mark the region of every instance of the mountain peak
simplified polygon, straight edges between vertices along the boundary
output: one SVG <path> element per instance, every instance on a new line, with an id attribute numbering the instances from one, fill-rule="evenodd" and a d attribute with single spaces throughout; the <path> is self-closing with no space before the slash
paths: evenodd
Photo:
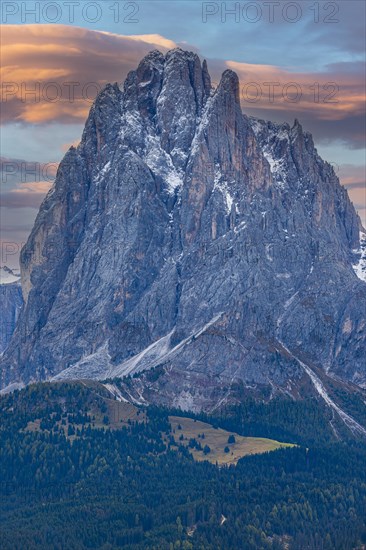
<path id="1" fill-rule="evenodd" d="M 222 75 L 219 87 L 220 88 L 234 96 L 236 103 L 240 104 L 239 80 L 238 76 L 235 72 L 230 69 L 226 69 Z"/>
<path id="2" fill-rule="evenodd" d="M 359 218 L 329 164 L 320 158 L 308 133 L 303 133 L 298 120 L 293 127 L 249 118 L 241 112 L 238 75 L 227 69 L 213 94 L 206 62 L 201 63 L 197 54 L 177 48 L 164 55 L 157 51 L 150 52 L 127 77 L 122 92 L 116 84 L 105 87 L 91 109 L 79 148 L 67 153 L 60 165 L 52 192 L 47 195 L 21 256 L 23 294 L 27 297 L 13 338 L 1 360 L 2 385 L 35 379 L 64 378 L 103 378 L 133 374 L 128 391 L 138 402 L 158 402 L 178 407 L 209 410 L 244 397 L 288 393 L 297 398 L 307 392 L 332 403 L 326 389 L 328 376 L 362 385 L 366 383 L 364 358 L 366 346 L 364 305 L 366 284 L 358 278 L 353 266 L 359 256 Z"/>
<path id="3" fill-rule="evenodd" d="M 199 59 L 198 55 L 194 52 L 177 47 L 168 51 L 165 55 L 165 58 L 167 62 L 173 62 L 188 61 L 192 60 Z"/>

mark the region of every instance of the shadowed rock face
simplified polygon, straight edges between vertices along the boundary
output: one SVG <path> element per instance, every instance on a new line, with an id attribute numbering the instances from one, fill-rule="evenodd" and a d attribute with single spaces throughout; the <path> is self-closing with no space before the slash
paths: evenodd
<path id="1" fill-rule="evenodd" d="M 0 324 L 0 354 L 4 351 L 8 345 L 16 325 L 20 310 L 23 303 L 22 293 L 19 276 L 14 274 L 14 272 L 6 266 L 0 268 Z"/>
<path id="2" fill-rule="evenodd" d="M 307 368 L 325 381 L 330 376 L 361 385 L 366 383 L 365 363 L 366 285 L 354 272 L 362 227 L 345 189 L 341 187 L 332 167 L 318 156 L 311 137 L 296 120 L 293 127 L 248 118 L 240 109 L 238 77 L 226 70 L 217 89 L 212 91 L 206 62 L 202 66 L 197 55 L 177 49 L 167 53 L 151 52 L 127 78 L 122 91 L 116 84 L 106 86 L 93 105 L 79 146 L 68 151 L 59 168 L 55 184 L 44 201 L 21 257 L 22 285 L 26 303 L 11 343 L 1 363 L 2 387 L 18 382 L 53 378 L 104 378 L 142 372 L 126 384 L 126 394 L 137 401 L 160 402 L 189 408 L 210 410 L 254 390 L 267 395 L 285 391 L 296 397 L 316 388 Z"/>

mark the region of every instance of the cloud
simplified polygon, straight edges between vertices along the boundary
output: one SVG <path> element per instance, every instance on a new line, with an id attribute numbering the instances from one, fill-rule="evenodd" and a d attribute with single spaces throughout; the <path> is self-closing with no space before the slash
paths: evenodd
<path id="1" fill-rule="evenodd" d="M 337 174 L 341 182 L 347 190 L 351 200 L 359 214 L 364 227 L 366 227 L 366 166 L 358 166 L 350 164 L 341 164 L 337 170 Z"/>
<path id="2" fill-rule="evenodd" d="M 36 161 L 29 161 L 17 158 L 0 157 L 0 171 L 1 185 L 2 189 L 13 188 L 19 184 L 21 189 L 28 185 L 35 186 L 46 181 L 49 185 L 54 181 L 59 163 L 53 162 L 48 163 Z"/>
<path id="3" fill-rule="evenodd" d="M 228 61 L 225 64 L 239 75 L 241 89 L 241 103 L 244 112 L 265 118 L 277 120 L 294 118 L 298 118 L 303 122 L 306 129 L 314 133 L 316 138 L 326 142 L 336 139 L 343 142 L 352 148 L 362 148 L 366 145 L 364 140 L 365 130 L 365 97 L 363 64 L 359 62 L 331 64 L 322 72 L 309 73 L 290 71 L 279 67 L 266 65 L 257 65 Z"/>
<path id="4" fill-rule="evenodd" d="M 32 228 L 37 212 L 36 208 L 11 208 L 1 207 L 1 214 L 0 240 L 1 248 L 1 255 L 0 262 L 7 265 L 12 265 L 16 266 L 18 262 L 19 253 L 24 243 L 26 242 Z"/>
<path id="5" fill-rule="evenodd" d="M 7 208 L 33 208 L 38 209 L 51 186 L 50 182 L 33 182 L 28 184 L 23 184 L 19 187 L 13 190 L 1 193 L 1 206 Z"/>
<path id="6" fill-rule="evenodd" d="M 152 49 L 159 48 L 163 52 L 176 47 L 176 43 L 157 34 L 126 36 L 62 25 L 7 25 L 2 28 L 2 64 L 1 75 L 2 123 L 17 121 L 36 124 L 56 121 L 66 124 L 85 120 L 96 93 L 108 82 L 123 81 L 130 70 L 135 69 L 140 60 Z"/>
<path id="7" fill-rule="evenodd" d="M 80 143 L 80 139 L 76 139 L 71 142 L 63 144 L 61 148 L 62 152 L 65 153 L 69 150 L 71 146 L 75 147 L 76 148 Z"/>
<path id="8" fill-rule="evenodd" d="M 330 66 L 327 71 L 314 73 L 290 72 L 275 66 L 253 65 L 228 61 L 227 66 L 236 71 L 241 81 L 241 94 L 242 104 L 248 108 L 259 107 L 264 110 L 299 111 L 317 113 L 319 118 L 323 120 L 341 120 L 351 115 L 364 113 L 364 84 L 361 70 L 353 71 L 349 64 L 345 64 L 344 71 L 336 67 Z M 356 63 L 356 69 L 361 65 Z"/>
<path id="9" fill-rule="evenodd" d="M 345 164 L 341 164 L 336 170 L 337 174 L 341 181 L 344 186 L 348 188 L 354 188 L 358 186 L 364 186 L 366 179 L 366 167 L 361 165 Z"/>
<path id="10" fill-rule="evenodd" d="M 177 45 L 174 41 L 157 34 L 127 36 L 63 25 L 8 25 L 3 27 L 2 36 L 2 122 L 19 121 L 30 124 L 44 124 L 52 121 L 67 124 L 85 121 L 92 102 L 97 92 L 108 82 L 123 82 L 128 72 L 136 67 L 143 56 L 156 47 L 165 52 Z M 304 72 L 287 69 L 274 65 L 244 63 L 231 60 L 208 59 L 209 67 L 214 82 L 218 82 L 224 69 L 231 68 L 238 73 L 241 83 L 241 99 L 244 112 L 265 118 L 279 120 L 301 119 L 307 129 L 315 134 L 316 138 L 324 141 L 337 139 L 354 148 L 364 147 L 364 117 L 364 65 L 359 61 L 332 63 L 320 72 Z"/>
<path id="11" fill-rule="evenodd" d="M 26 161 L 22 159 L 16 159 L 5 157 L 0 157 L 0 167 L 1 187 L 2 191 L 0 196 L 1 200 L 1 205 L 4 209 L 27 208 L 38 209 L 43 199 L 52 185 L 56 175 L 58 163 L 45 163 L 34 161 Z M 22 218 L 19 220 L 14 220 L 14 227 L 17 227 Z"/>

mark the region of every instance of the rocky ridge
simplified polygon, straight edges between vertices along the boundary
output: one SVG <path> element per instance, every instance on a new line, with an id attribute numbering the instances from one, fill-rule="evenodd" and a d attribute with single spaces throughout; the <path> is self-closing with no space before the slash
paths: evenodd
<path id="1" fill-rule="evenodd" d="M 127 78 L 122 89 L 116 84 L 106 86 L 91 109 L 79 147 L 69 149 L 58 170 L 56 182 L 43 203 L 21 258 L 22 285 L 25 304 L 13 338 L 1 362 L 2 387 L 34 380 L 69 378 L 109 378 L 133 375 L 125 390 L 132 401 L 166 403 L 184 408 L 211 410 L 254 393 L 268 397 L 283 393 L 298 398 L 311 392 L 325 400 L 328 379 L 350 387 L 363 387 L 366 382 L 365 356 L 366 346 L 366 285 L 363 279 L 363 228 L 345 189 L 340 184 L 331 165 L 320 158 L 311 137 L 296 119 L 292 127 L 250 118 L 241 112 L 238 75 L 227 69 L 216 89 L 212 90 L 207 65 L 195 54 L 177 49 L 167 53 L 151 52 Z"/>

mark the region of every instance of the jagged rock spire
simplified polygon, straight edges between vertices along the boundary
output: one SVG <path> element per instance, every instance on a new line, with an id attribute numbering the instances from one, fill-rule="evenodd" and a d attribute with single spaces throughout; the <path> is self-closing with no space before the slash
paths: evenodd
<path id="1" fill-rule="evenodd" d="M 365 384 L 364 301 L 366 297 L 366 284 L 357 277 L 351 265 L 358 260 L 352 250 L 359 247 L 360 220 L 330 166 L 318 156 L 312 139 L 296 120 L 293 128 L 249 118 L 241 112 L 238 77 L 232 70 L 225 71 L 216 90 L 212 91 L 207 65 L 194 53 L 175 48 L 166 54 L 151 51 L 127 77 L 123 87 L 108 85 L 99 95 L 90 112 L 80 145 L 68 151 L 58 170 L 55 185 L 44 200 L 21 258 L 23 292 L 27 300 L 12 340 L 1 361 L 1 385 L 57 377 L 103 378 L 148 371 L 132 381 L 130 391 L 140 392 L 144 400 L 197 409 L 211 409 L 226 400 L 238 400 L 246 393 L 260 393 L 264 388 L 297 396 L 313 382 L 307 369 L 321 369 L 355 383 Z M 148 370 L 160 365 L 159 376 L 149 379 Z"/>

